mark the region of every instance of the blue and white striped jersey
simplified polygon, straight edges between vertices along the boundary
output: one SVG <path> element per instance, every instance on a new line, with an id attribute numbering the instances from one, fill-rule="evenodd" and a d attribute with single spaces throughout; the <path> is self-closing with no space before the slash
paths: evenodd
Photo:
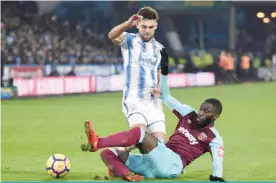
<path id="1" fill-rule="evenodd" d="M 123 58 L 124 62 L 124 76 L 125 78 L 123 94 L 124 92 L 124 99 L 135 98 L 151 99 L 151 93 L 152 89 L 157 86 L 158 80 L 158 69 L 160 69 L 161 59 L 160 50 L 164 47 L 153 38 L 151 41 L 147 42 L 143 41 L 143 39 L 137 34 L 130 33 L 124 32 L 125 36 L 124 42 L 120 43 Z"/>

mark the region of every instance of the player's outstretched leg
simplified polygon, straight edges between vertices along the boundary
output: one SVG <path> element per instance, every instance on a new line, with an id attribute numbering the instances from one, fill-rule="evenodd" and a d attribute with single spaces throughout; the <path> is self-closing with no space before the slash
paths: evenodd
<path id="1" fill-rule="evenodd" d="M 114 153 L 113 151 L 109 149 L 106 149 L 101 152 L 101 158 L 102 160 L 109 169 L 109 173 L 114 174 L 114 175 L 122 178 L 130 182 L 135 182 L 142 181 L 144 177 L 136 174 L 133 174 L 127 167 L 124 163 L 119 157 L 120 156 L 115 154 L 117 154 L 116 151 Z M 128 157 L 124 158 L 127 159 L 127 158 Z"/>
<path id="2" fill-rule="evenodd" d="M 89 144 L 85 147 L 85 145 L 82 145 L 82 150 L 88 150 L 94 152 L 101 148 L 112 147 L 126 147 L 137 144 L 142 143 L 144 139 L 145 135 L 145 131 L 139 127 L 131 129 L 132 130 L 120 132 L 106 137 L 102 138 L 97 137 L 96 133 L 93 127 L 91 122 L 87 120 L 85 123 L 85 130 L 88 140 Z"/>

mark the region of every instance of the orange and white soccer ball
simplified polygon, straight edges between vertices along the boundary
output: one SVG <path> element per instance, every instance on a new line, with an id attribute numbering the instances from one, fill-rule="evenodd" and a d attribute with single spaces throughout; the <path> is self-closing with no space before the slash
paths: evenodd
<path id="1" fill-rule="evenodd" d="M 71 167 L 69 159 L 64 155 L 62 154 L 53 154 L 53 155 L 49 157 L 46 163 L 46 170 L 48 174 L 56 178 L 60 178 L 66 176 L 69 172 Z"/>

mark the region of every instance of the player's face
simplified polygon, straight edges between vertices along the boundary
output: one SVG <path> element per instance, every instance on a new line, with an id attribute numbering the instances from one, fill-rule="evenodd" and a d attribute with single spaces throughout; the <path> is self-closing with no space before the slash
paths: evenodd
<path id="1" fill-rule="evenodd" d="M 147 42 L 151 40 L 155 33 L 155 31 L 157 28 L 157 20 L 142 19 L 138 24 L 137 27 L 139 31 L 139 33 L 143 40 Z"/>
<path id="2" fill-rule="evenodd" d="M 214 121 L 218 118 L 218 115 L 216 113 L 216 109 L 212 104 L 205 102 L 200 106 L 200 109 L 198 113 L 197 122 L 200 125 L 207 125 Z"/>

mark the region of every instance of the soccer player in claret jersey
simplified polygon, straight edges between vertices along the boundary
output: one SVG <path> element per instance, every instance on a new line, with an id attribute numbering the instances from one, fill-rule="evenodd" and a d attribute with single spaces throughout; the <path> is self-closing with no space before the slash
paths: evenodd
<path id="1" fill-rule="evenodd" d="M 142 154 L 134 154 L 110 148 L 102 151 L 101 156 L 102 160 L 115 175 L 123 178 L 129 181 L 141 181 L 143 177 L 150 178 L 175 178 L 179 176 L 184 168 L 196 159 L 207 152 L 211 153 L 213 164 L 213 172 L 209 177 L 210 181 L 226 181 L 222 178 L 223 168 L 223 142 L 221 137 L 214 126 L 214 122 L 218 118 L 222 111 L 222 105 L 220 101 L 216 99 L 207 99 L 202 103 L 198 112 L 190 106 L 181 103 L 171 96 L 167 83 L 168 65 L 168 56 L 164 48 L 161 52 L 162 57 L 161 64 L 161 91 L 154 91 L 155 95 L 160 94 L 163 102 L 179 119 L 174 132 L 170 137 L 167 143 L 165 144 L 141 128 L 138 127 L 103 138 L 97 137 L 96 133 L 89 121 L 85 121 L 85 128 L 87 137 L 89 142 L 87 146 L 83 145 L 81 150 L 93 152 L 106 147 L 115 147 L 119 146 L 124 147 L 136 144 Z"/>

